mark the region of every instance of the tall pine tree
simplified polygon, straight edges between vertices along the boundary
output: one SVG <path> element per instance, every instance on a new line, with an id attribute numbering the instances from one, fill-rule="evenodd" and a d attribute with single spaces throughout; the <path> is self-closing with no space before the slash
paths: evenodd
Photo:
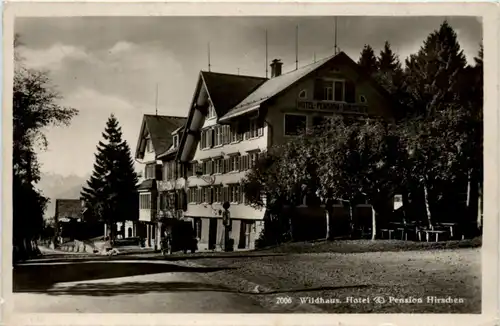
<path id="1" fill-rule="evenodd" d="M 395 94 L 401 88 L 403 71 L 398 57 L 392 50 L 389 42 L 386 41 L 383 49 L 380 53 L 377 59 L 378 72 L 377 75 L 377 81 L 391 94 Z"/>
<path id="2" fill-rule="evenodd" d="M 392 50 L 390 43 L 387 40 L 377 59 L 378 72 L 375 74 L 375 78 L 380 85 L 387 90 L 388 94 L 392 95 L 393 104 L 396 109 L 396 117 L 398 120 L 404 118 L 406 114 L 405 106 L 408 101 L 408 97 L 403 88 L 403 70 L 399 58 Z"/>
<path id="3" fill-rule="evenodd" d="M 137 191 L 138 177 L 134 170 L 130 149 L 126 141 L 122 140 L 122 131 L 115 116 L 112 114 L 106 124 L 106 128 L 102 135 L 105 141 L 99 141 L 97 148 L 96 158 L 93 172 L 81 194 L 87 209 L 97 218 L 105 223 L 110 231 L 110 239 L 114 241 L 116 221 L 136 220 L 138 213 L 138 196 Z"/>
<path id="4" fill-rule="evenodd" d="M 359 66 L 363 68 L 365 72 L 372 76 L 376 73 L 378 69 L 377 64 L 377 60 L 375 56 L 373 48 L 369 45 L 365 45 L 362 51 L 361 52 L 360 57 L 358 62 Z"/>
<path id="5" fill-rule="evenodd" d="M 431 226 L 435 217 L 441 217 L 447 214 L 453 214 L 458 218 L 465 210 L 463 204 L 465 203 L 468 157 L 466 148 L 470 147 L 469 136 L 471 122 L 466 103 L 466 97 L 463 93 L 463 77 L 466 70 L 466 60 L 458 42 L 456 33 L 446 21 L 441 24 L 440 28 L 429 35 L 418 52 L 410 56 L 406 61 L 404 88 L 409 100 L 408 104 L 409 114 L 417 117 L 405 127 L 405 141 L 410 148 L 410 164 L 406 167 L 414 179 L 414 183 L 419 186 L 425 205 L 425 210 L 429 224 Z"/>
<path id="6" fill-rule="evenodd" d="M 438 30 L 430 34 L 417 54 L 413 54 L 406 60 L 405 83 L 405 87 L 412 99 L 409 104 L 413 112 L 418 115 L 431 115 L 447 106 L 456 102 L 458 89 L 458 81 L 466 66 L 466 59 L 459 45 L 456 34 L 452 27 L 445 20 Z"/>

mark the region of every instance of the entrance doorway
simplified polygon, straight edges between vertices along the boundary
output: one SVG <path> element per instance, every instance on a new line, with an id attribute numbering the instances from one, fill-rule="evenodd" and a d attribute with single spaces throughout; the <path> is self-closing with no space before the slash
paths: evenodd
<path id="1" fill-rule="evenodd" d="M 217 236 L 217 219 L 215 218 L 210 218 L 209 221 L 209 234 L 208 249 L 211 250 L 215 249 L 216 248 Z"/>

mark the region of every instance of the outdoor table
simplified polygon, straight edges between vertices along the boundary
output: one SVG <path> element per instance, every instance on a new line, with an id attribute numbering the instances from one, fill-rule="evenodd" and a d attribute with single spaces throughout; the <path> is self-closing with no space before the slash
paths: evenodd
<path id="1" fill-rule="evenodd" d="M 381 229 L 381 230 L 382 237 L 385 232 L 389 233 L 388 234 L 388 239 L 391 239 L 392 233 L 395 230 L 389 229 Z"/>
<path id="2" fill-rule="evenodd" d="M 426 241 L 429 242 L 430 234 L 436 235 L 435 236 L 436 242 L 440 241 L 439 240 L 439 235 L 442 234 L 446 233 L 448 231 L 438 230 L 420 230 L 426 233 Z"/>
<path id="3" fill-rule="evenodd" d="M 403 228 L 405 227 L 401 228 L 397 228 L 396 230 L 401 232 L 401 240 L 405 240 L 406 241 L 408 239 L 407 228 Z"/>
<path id="4" fill-rule="evenodd" d="M 440 225 L 445 227 L 449 228 L 450 232 L 450 236 L 453 237 L 454 235 L 454 231 L 453 233 L 454 227 L 458 224 L 456 223 L 440 223 Z"/>

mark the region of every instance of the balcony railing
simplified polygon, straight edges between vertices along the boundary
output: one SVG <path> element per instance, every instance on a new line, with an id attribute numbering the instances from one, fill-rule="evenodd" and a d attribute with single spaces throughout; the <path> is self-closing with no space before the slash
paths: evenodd
<path id="1" fill-rule="evenodd" d="M 338 113 L 359 114 L 366 115 L 368 112 L 368 107 L 366 104 L 354 103 L 349 103 L 330 101 L 316 101 L 298 100 L 297 105 L 298 110 L 319 111 Z"/>

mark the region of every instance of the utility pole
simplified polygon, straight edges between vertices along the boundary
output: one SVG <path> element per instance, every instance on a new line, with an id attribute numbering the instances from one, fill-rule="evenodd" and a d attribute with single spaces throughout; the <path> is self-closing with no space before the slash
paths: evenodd
<path id="1" fill-rule="evenodd" d="M 211 69 L 211 65 L 210 50 L 210 43 L 208 43 L 208 70 L 210 73 Z"/>
<path id="2" fill-rule="evenodd" d="M 337 53 L 337 17 L 335 17 L 335 23 L 334 40 L 334 55 L 338 54 Z"/>
<path id="3" fill-rule="evenodd" d="M 265 34 L 265 60 L 266 76 L 266 80 L 268 77 L 268 32 L 266 29 Z"/>
<path id="4" fill-rule="evenodd" d="M 296 56 L 296 70 L 298 70 L 298 39 L 299 27 L 297 24 L 296 29 L 296 50 L 295 48 Z"/>
<path id="5" fill-rule="evenodd" d="M 158 93 L 159 85 L 157 82 L 156 87 L 156 92 L 155 107 L 155 115 L 158 115 Z"/>

